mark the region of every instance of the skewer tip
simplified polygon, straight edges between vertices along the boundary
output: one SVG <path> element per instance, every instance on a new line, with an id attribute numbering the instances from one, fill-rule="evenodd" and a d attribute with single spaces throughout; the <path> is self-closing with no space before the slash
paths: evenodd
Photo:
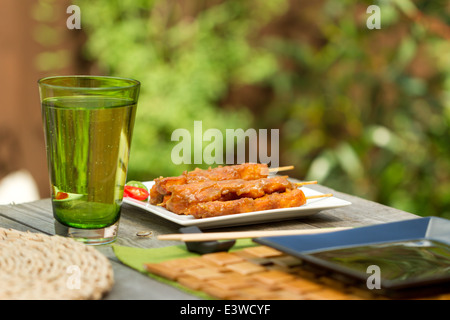
<path id="1" fill-rule="evenodd" d="M 315 181 L 305 181 L 303 182 L 295 183 L 295 185 L 300 186 L 313 184 L 317 184 L 319 182 Z"/>
<path id="2" fill-rule="evenodd" d="M 323 194 L 310 196 L 306 197 L 307 200 L 311 199 L 320 198 L 327 197 L 331 197 L 334 195 L 331 193 L 327 193 L 329 194 Z"/>
<path id="3" fill-rule="evenodd" d="M 294 166 L 282 166 L 284 167 L 270 168 L 269 167 L 269 172 L 272 173 L 276 172 L 283 171 L 293 170 L 294 168 Z"/>

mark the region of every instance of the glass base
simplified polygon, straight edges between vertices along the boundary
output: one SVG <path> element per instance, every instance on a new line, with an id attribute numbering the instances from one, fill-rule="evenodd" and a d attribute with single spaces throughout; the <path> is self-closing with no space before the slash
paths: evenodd
<path id="1" fill-rule="evenodd" d="M 54 224 L 55 228 L 55 234 L 60 236 L 72 238 L 77 241 L 81 242 L 88 245 L 101 245 L 110 243 L 116 241 L 117 237 L 119 222 L 107 227 L 99 229 L 83 229 L 70 227 L 66 226 L 55 220 Z"/>

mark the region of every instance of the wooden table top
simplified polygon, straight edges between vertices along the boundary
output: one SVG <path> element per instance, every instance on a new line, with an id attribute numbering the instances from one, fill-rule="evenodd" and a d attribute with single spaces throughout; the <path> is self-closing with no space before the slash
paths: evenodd
<path id="1" fill-rule="evenodd" d="M 321 185 L 314 185 L 309 187 L 323 193 L 332 193 L 338 198 L 352 202 L 351 206 L 324 210 L 311 216 L 292 220 L 213 229 L 213 231 L 278 230 L 283 229 L 303 229 L 333 227 L 357 227 L 417 218 L 418 216 L 380 204 L 336 191 Z M 111 291 L 104 299 L 125 300 L 129 299 L 136 300 L 142 299 L 161 300 L 197 300 L 197 297 L 181 291 L 171 286 L 159 282 L 122 264 L 115 256 L 110 245 L 103 245 L 95 247 L 110 259 L 114 271 L 115 283 Z M 156 239 L 159 234 L 178 233 L 181 226 L 152 214 L 124 203 L 121 216 L 118 237 L 116 244 L 124 246 L 147 248 L 155 248 L 181 244 L 177 241 L 163 241 Z M 0 206 L 0 227 L 25 231 L 38 232 L 50 235 L 56 234 L 50 199 L 43 199 L 34 202 L 19 204 L 13 204 Z M 136 235 L 143 231 L 152 231 L 152 237 L 143 237 Z"/>

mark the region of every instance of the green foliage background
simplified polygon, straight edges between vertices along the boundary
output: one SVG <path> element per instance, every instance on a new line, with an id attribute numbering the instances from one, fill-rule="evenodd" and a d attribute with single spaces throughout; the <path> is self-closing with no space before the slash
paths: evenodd
<path id="1" fill-rule="evenodd" d="M 203 130 L 210 128 L 275 128 L 280 130 L 280 165 L 294 165 L 296 169 L 288 174 L 298 178 L 314 179 L 327 186 L 421 215 L 440 215 L 450 218 L 450 44 L 447 26 L 450 22 L 450 4 L 443 0 L 328 1 L 246 0 L 207 1 L 155 0 L 78 0 L 82 15 L 82 26 L 87 35 L 85 54 L 88 59 L 95 61 L 104 74 L 136 78 L 143 82 L 132 145 L 128 179 L 148 180 L 161 175 L 177 175 L 192 165 L 176 166 L 171 162 L 171 151 L 176 143 L 170 140 L 173 131 L 178 128 L 193 129 L 193 120 L 203 120 Z M 367 7 L 373 3 L 381 8 L 381 30 L 370 30 L 366 27 Z M 430 20 L 417 20 L 424 15 Z"/>

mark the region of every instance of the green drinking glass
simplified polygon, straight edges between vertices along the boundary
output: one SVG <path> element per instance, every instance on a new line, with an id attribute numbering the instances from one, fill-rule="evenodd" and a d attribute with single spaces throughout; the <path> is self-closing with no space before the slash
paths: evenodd
<path id="1" fill-rule="evenodd" d="M 55 76 L 38 80 L 39 87 L 51 190 L 51 196 L 56 234 L 70 237 L 88 244 L 104 244 L 116 240 L 122 203 L 124 186 L 126 179 L 131 141 L 140 86 L 139 81 L 124 78 L 95 76 Z"/>

